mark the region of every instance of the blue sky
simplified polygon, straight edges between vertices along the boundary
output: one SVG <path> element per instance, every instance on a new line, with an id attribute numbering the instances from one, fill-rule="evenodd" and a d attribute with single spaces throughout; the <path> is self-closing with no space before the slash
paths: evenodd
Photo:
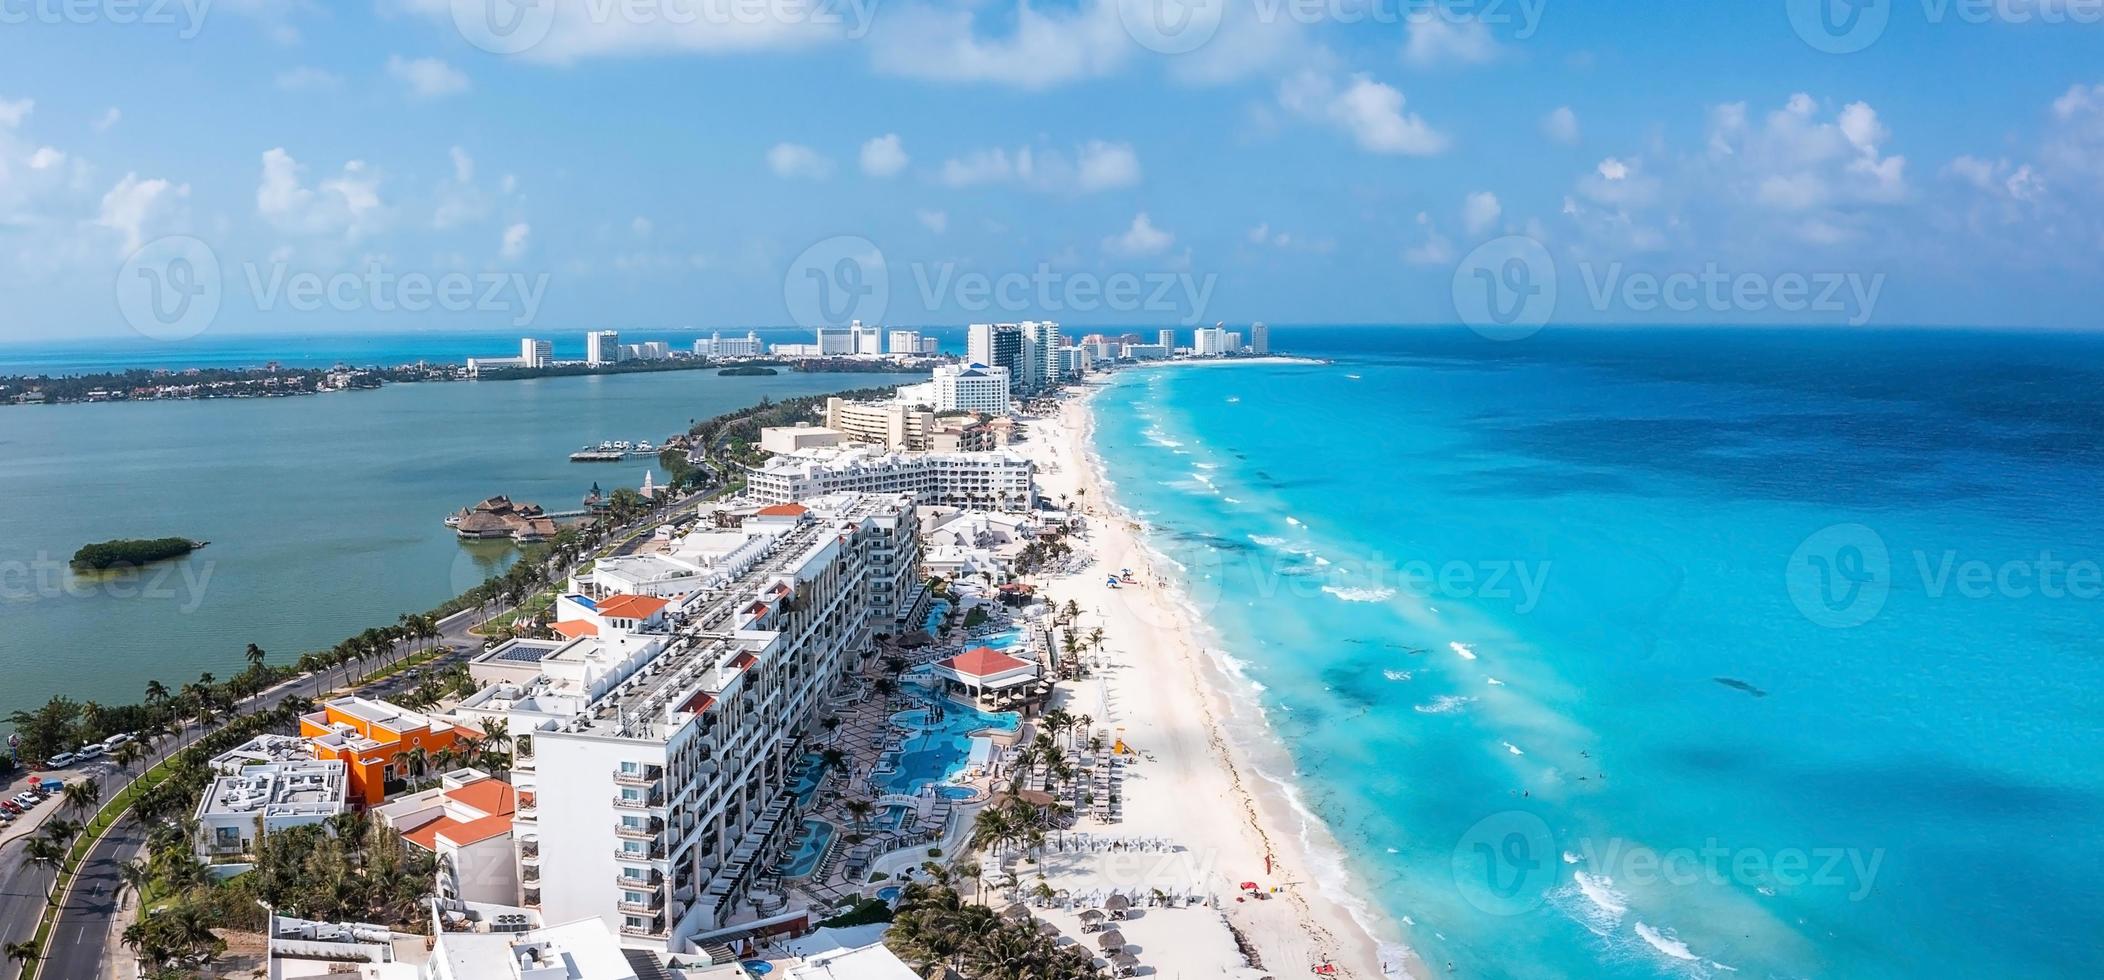
<path id="1" fill-rule="evenodd" d="M 194 331 L 303 331 L 781 325 L 821 319 L 805 295 L 850 262 L 889 288 L 843 309 L 899 325 L 1042 317 L 1073 324 L 1450 322 L 1480 244 L 1520 236 L 1554 263 L 1557 321 L 1957 324 L 2095 327 L 2104 290 L 2104 12 L 2083 0 L 1881 0 L 1887 21 L 1858 52 L 1797 27 L 1807 4 L 1646 2 L 1604 4 L 1202 0 L 1191 28 L 1164 39 L 1146 26 L 1186 0 L 1088 0 L 1028 5 L 940 0 L 628 0 L 543 0 L 526 10 L 533 46 L 497 54 L 467 36 L 489 0 L 216 1 L 197 17 L 172 0 L 0 0 L 0 340 L 71 340 L 132 333 L 115 284 L 167 235 L 203 242 L 225 286 L 212 318 Z M 375 273 L 473 285 L 476 298 L 401 309 Z M 327 299 L 295 303 L 269 285 L 303 278 L 329 284 Z M 1653 302 L 1646 280 L 1687 280 L 1678 304 Z M 1797 302 L 1797 276 L 1833 303 Z"/>

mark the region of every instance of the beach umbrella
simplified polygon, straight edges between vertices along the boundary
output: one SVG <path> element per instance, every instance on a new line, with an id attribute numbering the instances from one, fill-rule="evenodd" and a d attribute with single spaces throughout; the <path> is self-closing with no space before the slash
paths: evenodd
<path id="1" fill-rule="evenodd" d="M 1113 894 L 1104 902 L 1104 907 L 1108 912 L 1116 913 L 1128 910 L 1131 906 L 1131 900 L 1122 894 Z"/>
<path id="2" fill-rule="evenodd" d="M 1037 923 L 1037 929 L 1041 933 L 1048 936 L 1056 936 L 1060 930 L 1055 924 L 1049 921 L 1039 920 Z"/>
<path id="3" fill-rule="evenodd" d="M 1095 909 L 1087 909 L 1080 913 L 1079 918 L 1085 928 L 1091 928 L 1099 925 L 1105 920 L 1105 915 L 1102 911 Z"/>
<path id="4" fill-rule="evenodd" d="M 1135 971 L 1139 965 L 1138 959 L 1130 953 L 1121 952 L 1111 957 L 1110 964 L 1122 974 L 1128 975 Z"/>
<path id="5" fill-rule="evenodd" d="M 1019 902 L 1006 907 L 1000 914 L 1002 918 L 1012 920 L 1028 919 L 1031 914 L 1027 906 Z"/>
<path id="6" fill-rule="evenodd" d="M 1098 945 L 1100 949 L 1110 951 L 1121 950 L 1125 947 L 1126 942 L 1120 931 L 1113 929 L 1101 933 L 1098 937 Z"/>

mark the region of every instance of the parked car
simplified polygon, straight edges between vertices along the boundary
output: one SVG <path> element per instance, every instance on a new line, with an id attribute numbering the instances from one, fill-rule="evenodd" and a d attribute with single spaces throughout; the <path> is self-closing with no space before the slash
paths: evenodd
<path id="1" fill-rule="evenodd" d="M 81 760 L 90 760 L 104 755 L 107 751 L 101 743 L 90 743 L 75 750 L 76 757 Z"/>
<path id="2" fill-rule="evenodd" d="M 50 769 L 64 769 L 79 760 L 74 753 L 62 752 L 47 758 L 46 767 Z"/>
<path id="3" fill-rule="evenodd" d="M 118 733 L 107 738 L 100 744 L 104 750 L 113 750 L 122 745 L 134 741 L 134 736 L 129 733 Z"/>

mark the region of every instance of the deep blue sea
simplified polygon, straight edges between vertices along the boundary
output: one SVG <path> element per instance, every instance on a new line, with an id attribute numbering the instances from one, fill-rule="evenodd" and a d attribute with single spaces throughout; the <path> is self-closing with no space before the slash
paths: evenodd
<path id="1" fill-rule="evenodd" d="M 1347 853 L 1348 882 L 1435 971 L 1474 977 L 2063 977 L 2104 975 L 2104 817 L 2104 506 L 2104 337 L 2014 333 L 1554 329 L 1512 344 L 1445 330 L 1274 328 L 1273 346 L 1334 364 L 1127 370 L 1098 399 L 1098 442 L 1119 503 L 1152 524 L 1152 544 L 1180 564 L 1222 654 L 1293 760 L 1303 797 Z"/>

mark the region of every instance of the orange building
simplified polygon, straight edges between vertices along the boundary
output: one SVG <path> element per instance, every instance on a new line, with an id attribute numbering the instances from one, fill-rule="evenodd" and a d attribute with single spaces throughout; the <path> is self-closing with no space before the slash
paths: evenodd
<path id="1" fill-rule="evenodd" d="M 347 800 L 355 806 L 370 807 L 385 801 L 389 785 L 414 774 L 417 749 L 422 751 L 426 775 L 437 768 L 431 757 L 443 749 L 462 750 L 466 742 L 481 738 L 480 731 L 374 699 L 347 696 L 324 703 L 322 710 L 300 717 L 300 730 L 316 759 L 342 761 L 347 765 Z"/>

